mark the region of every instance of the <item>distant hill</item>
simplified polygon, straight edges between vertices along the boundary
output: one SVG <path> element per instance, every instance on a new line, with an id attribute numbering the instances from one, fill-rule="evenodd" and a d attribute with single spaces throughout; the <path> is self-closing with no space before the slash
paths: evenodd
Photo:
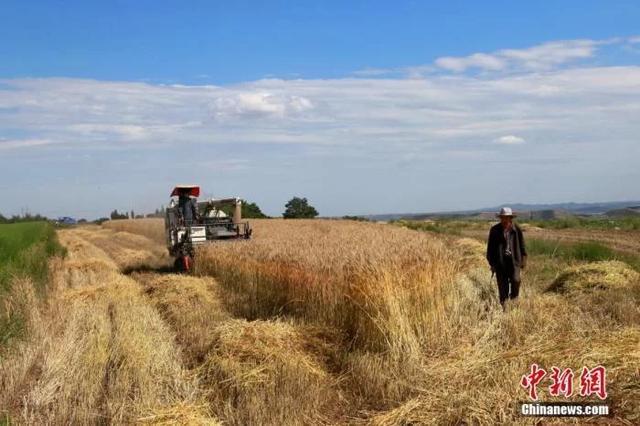
<path id="1" fill-rule="evenodd" d="M 572 202 L 552 204 L 521 204 L 515 203 L 510 205 L 515 211 L 529 211 L 552 210 L 563 210 L 571 214 L 578 215 L 587 215 L 604 214 L 611 210 L 618 209 L 623 209 L 629 207 L 635 207 L 640 205 L 640 201 L 622 201 L 620 202 L 584 203 L 576 203 Z M 484 211 L 488 210 L 490 211 L 499 209 L 499 207 L 493 207 L 495 208 L 484 209 L 480 209 Z"/>
<path id="2" fill-rule="evenodd" d="M 605 213 L 606 216 L 611 217 L 619 217 L 636 216 L 640 216 L 640 206 L 634 206 L 630 207 L 623 208 L 610 210 Z"/>
<path id="3" fill-rule="evenodd" d="M 543 204 L 505 203 L 504 205 L 510 206 L 521 218 L 536 219 L 555 219 L 575 215 L 603 215 L 615 217 L 626 215 L 640 214 L 640 201 L 622 201 L 620 202 L 580 203 L 573 202 L 550 204 Z M 367 219 L 378 221 L 385 221 L 402 219 L 417 220 L 444 218 L 463 218 L 492 219 L 502 206 L 493 206 L 479 209 L 460 211 L 421 213 L 399 213 L 368 215 Z"/>
<path id="4" fill-rule="evenodd" d="M 561 209 L 523 210 L 525 209 L 513 208 L 519 218 L 523 219 L 538 220 L 549 220 L 563 218 L 574 215 L 569 210 Z M 487 219 L 494 219 L 496 212 L 500 209 L 496 209 L 469 216 L 470 218 Z"/>

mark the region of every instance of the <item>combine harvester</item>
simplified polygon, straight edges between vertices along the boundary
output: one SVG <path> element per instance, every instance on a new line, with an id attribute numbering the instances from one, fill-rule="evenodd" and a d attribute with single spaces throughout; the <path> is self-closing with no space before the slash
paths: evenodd
<path id="1" fill-rule="evenodd" d="M 165 230 L 167 245 L 170 255 L 175 258 L 174 267 L 180 271 L 187 272 L 192 269 L 196 246 L 205 244 L 216 240 L 247 239 L 251 238 L 252 230 L 248 222 L 243 222 L 241 216 L 242 201 L 238 198 L 211 199 L 206 201 L 197 202 L 197 198 L 200 194 L 200 186 L 188 185 L 177 185 L 170 194 L 172 198 L 165 214 Z M 222 209 L 229 206 L 233 211 L 232 216 L 227 215 Z"/>

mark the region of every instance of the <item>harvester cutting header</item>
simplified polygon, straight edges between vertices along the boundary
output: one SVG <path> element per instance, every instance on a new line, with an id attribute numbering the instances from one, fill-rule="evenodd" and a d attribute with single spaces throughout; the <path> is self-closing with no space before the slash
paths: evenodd
<path id="1" fill-rule="evenodd" d="M 200 194 L 200 187 L 193 185 L 177 185 L 171 193 L 172 200 L 166 210 L 165 219 L 165 229 L 167 245 L 169 252 L 175 259 L 175 267 L 179 270 L 188 271 L 192 268 L 195 251 L 195 247 L 215 240 L 232 239 L 250 239 L 252 232 L 249 222 L 242 222 L 241 212 L 242 202 L 239 198 L 212 199 L 198 202 L 197 198 Z"/>

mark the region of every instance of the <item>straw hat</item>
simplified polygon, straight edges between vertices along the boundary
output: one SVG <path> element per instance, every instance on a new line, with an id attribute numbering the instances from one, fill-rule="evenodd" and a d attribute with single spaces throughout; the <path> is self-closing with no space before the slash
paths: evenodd
<path id="1" fill-rule="evenodd" d="M 495 215 L 498 217 L 516 217 L 517 215 L 513 213 L 512 209 L 509 207 L 505 207 L 501 208 L 499 213 Z"/>

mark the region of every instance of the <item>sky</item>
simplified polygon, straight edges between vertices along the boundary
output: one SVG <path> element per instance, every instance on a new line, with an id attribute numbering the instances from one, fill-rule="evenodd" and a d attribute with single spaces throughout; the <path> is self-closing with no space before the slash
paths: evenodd
<path id="1" fill-rule="evenodd" d="M 438 1 L 234 1 L 3 1 L 0 10 L 0 212 L 6 216 L 26 212 L 91 219 L 107 215 L 114 209 L 147 213 L 166 203 L 174 183 L 199 183 L 205 197 L 238 196 L 255 202 L 269 215 L 280 215 L 292 196 L 306 197 L 325 216 L 458 210 L 513 203 L 593 202 L 640 199 L 640 3 L 636 1 Z"/>

